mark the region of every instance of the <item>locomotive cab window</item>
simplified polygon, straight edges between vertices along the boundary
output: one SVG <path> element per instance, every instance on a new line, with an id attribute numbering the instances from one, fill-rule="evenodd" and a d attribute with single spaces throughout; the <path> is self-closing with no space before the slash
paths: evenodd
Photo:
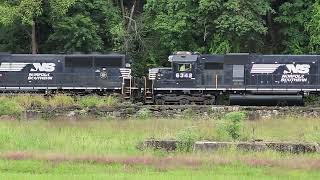
<path id="1" fill-rule="evenodd" d="M 188 63 L 184 63 L 182 64 L 178 64 L 178 71 L 181 72 L 190 72 L 192 69 L 192 64 Z"/>

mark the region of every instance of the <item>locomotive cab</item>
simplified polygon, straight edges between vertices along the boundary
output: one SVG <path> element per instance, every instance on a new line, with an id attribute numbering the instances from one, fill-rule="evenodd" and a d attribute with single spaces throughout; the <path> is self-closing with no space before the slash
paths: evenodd
<path id="1" fill-rule="evenodd" d="M 172 69 L 172 79 L 174 79 L 177 86 L 178 87 L 193 87 L 195 84 L 196 77 L 196 73 L 198 66 L 197 64 L 199 55 L 189 54 L 177 54 L 169 57 L 169 61 L 173 64 L 171 65 Z"/>

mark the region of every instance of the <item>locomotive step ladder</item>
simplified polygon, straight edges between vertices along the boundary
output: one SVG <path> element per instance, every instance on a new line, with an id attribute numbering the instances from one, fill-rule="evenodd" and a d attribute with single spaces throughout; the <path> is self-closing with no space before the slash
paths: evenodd
<path id="1" fill-rule="evenodd" d="M 122 85 L 123 83 L 122 92 L 123 98 L 126 100 L 130 100 L 132 96 L 132 78 L 130 77 L 123 77 L 123 81 Z"/>
<path id="2" fill-rule="evenodd" d="M 154 103 L 153 90 L 153 81 L 148 79 L 149 78 L 144 77 L 145 84 L 143 85 L 145 86 L 144 91 L 144 98 L 145 104 L 152 104 Z"/>

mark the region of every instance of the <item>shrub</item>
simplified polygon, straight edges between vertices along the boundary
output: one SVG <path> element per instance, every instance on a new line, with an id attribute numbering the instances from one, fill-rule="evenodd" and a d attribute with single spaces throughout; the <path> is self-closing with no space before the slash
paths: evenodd
<path id="1" fill-rule="evenodd" d="M 55 108 L 59 107 L 62 108 L 66 107 L 70 107 L 74 105 L 75 105 L 75 101 L 74 100 L 71 96 L 63 95 L 55 95 L 57 96 L 53 96 L 49 101 L 49 104 L 50 106 Z"/>
<path id="2" fill-rule="evenodd" d="M 151 117 L 152 116 L 152 112 L 148 109 L 147 108 L 143 108 L 139 110 L 137 114 L 137 117 L 140 119 L 146 119 Z"/>
<path id="3" fill-rule="evenodd" d="M 226 126 L 226 129 L 230 137 L 234 140 L 236 140 L 240 138 L 241 136 L 241 129 L 242 129 L 244 125 L 244 121 L 246 118 L 246 114 L 243 112 L 232 112 L 225 115 Z"/>
<path id="4" fill-rule="evenodd" d="M 216 128 L 217 126 L 218 139 L 227 139 L 231 138 L 233 140 L 237 140 L 241 138 L 243 134 L 242 134 L 241 130 L 243 129 L 244 125 L 244 121 L 247 117 L 245 112 L 232 112 L 226 114 L 222 120 L 217 121 Z"/>
<path id="5" fill-rule="evenodd" d="M 7 101 L 2 99 L 0 101 L 0 116 L 4 115 L 8 115 L 13 116 L 20 117 L 22 113 L 25 109 L 20 105 L 16 102 L 11 100 Z"/>
<path id="6" fill-rule="evenodd" d="M 177 146 L 177 150 L 181 152 L 191 152 L 193 149 L 194 144 L 199 138 L 198 132 L 197 134 L 196 131 L 190 128 L 188 128 L 181 131 L 177 134 L 176 138 L 178 142 Z"/>

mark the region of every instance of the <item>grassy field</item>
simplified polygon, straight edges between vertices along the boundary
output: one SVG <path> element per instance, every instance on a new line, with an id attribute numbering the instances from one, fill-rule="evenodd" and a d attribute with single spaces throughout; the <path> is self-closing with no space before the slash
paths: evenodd
<path id="1" fill-rule="evenodd" d="M 217 120 L 171 119 L 158 119 L 100 120 L 89 120 L 73 121 L 56 119 L 49 121 L 40 120 L 28 121 L 0 121 L 0 179 L 59 179 L 63 178 L 72 179 L 213 179 L 310 179 L 320 179 L 320 155 L 316 154 L 295 155 L 291 154 L 282 154 L 274 152 L 262 152 L 258 153 L 248 152 L 240 152 L 233 150 L 210 153 L 174 152 L 170 153 L 150 150 L 140 151 L 136 148 L 137 144 L 147 138 L 175 138 L 187 129 L 196 134 L 198 139 L 223 140 L 231 140 L 227 137 L 221 136 L 218 132 Z M 320 138 L 319 130 L 320 124 L 320 119 L 305 119 L 288 117 L 284 118 L 255 121 L 246 121 L 242 133 L 244 139 L 262 139 L 266 141 L 319 142 Z"/>

